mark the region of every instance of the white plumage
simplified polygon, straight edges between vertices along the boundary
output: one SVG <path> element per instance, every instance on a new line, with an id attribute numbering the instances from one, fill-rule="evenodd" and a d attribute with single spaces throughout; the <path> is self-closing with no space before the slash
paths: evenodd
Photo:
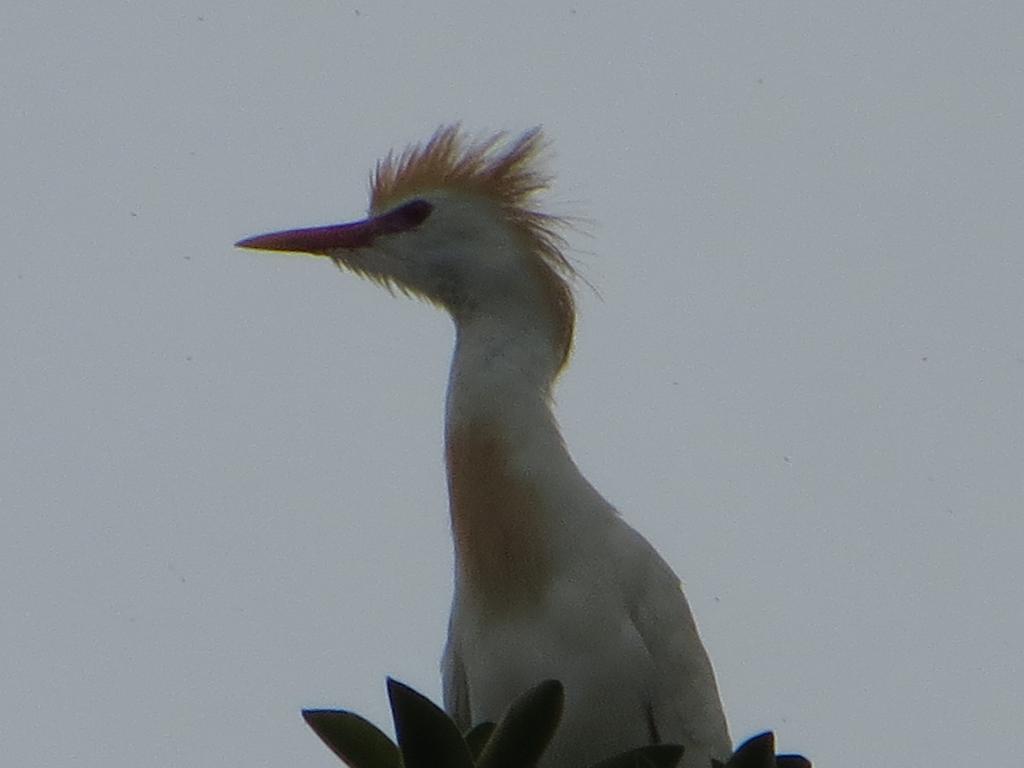
<path id="1" fill-rule="evenodd" d="M 343 267 L 438 303 L 452 315 L 457 335 L 446 406 L 446 455 L 456 567 L 454 599 L 442 668 L 446 708 L 461 727 L 499 718 L 514 698 L 545 678 L 557 678 L 565 684 L 565 716 L 542 764 L 550 768 L 582 768 L 624 750 L 658 741 L 685 745 L 684 767 L 707 768 L 709 758 L 727 759 L 731 745 L 713 672 L 677 577 L 647 541 L 625 523 L 579 472 L 565 447 L 550 408 L 551 386 L 567 359 L 574 323 L 570 268 L 559 249 L 558 220 L 530 207 L 529 200 L 548 181 L 537 169 L 538 131 L 503 146 L 501 135 L 475 145 L 464 142 L 455 128 L 443 128 L 426 144 L 377 164 L 370 219 L 354 224 L 269 234 L 240 242 L 247 247 L 326 254 Z"/>

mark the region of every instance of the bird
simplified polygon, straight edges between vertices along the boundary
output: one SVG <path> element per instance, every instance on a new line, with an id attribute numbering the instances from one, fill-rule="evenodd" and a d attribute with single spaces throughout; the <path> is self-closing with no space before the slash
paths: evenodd
<path id="1" fill-rule="evenodd" d="M 574 288 L 580 275 L 566 254 L 566 219 L 547 212 L 539 201 L 553 181 L 544 163 L 548 145 L 539 127 L 517 134 L 501 131 L 475 139 L 456 124 L 441 127 L 426 141 L 386 155 L 370 174 L 371 199 L 367 218 L 351 223 L 273 232 L 238 241 L 243 248 L 304 253 L 328 258 L 342 269 L 436 305 L 452 316 L 455 338 L 445 403 L 444 452 L 454 557 L 453 598 L 441 668 L 445 710 L 463 731 L 481 721 L 497 721 L 515 698 L 544 679 L 559 679 L 566 692 L 562 720 L 540 764 L 541 768 L 582 768 L 624 751 L 658 742 L 684 745 L 683 768 L 706 768 L 711 758 L 726 761 L 732 749 L 715 675 L 678 577 L 650 543 L 588 482 L 570 455 L 553 412 L 553 387 L 570 359 L 576 319 Z"/>

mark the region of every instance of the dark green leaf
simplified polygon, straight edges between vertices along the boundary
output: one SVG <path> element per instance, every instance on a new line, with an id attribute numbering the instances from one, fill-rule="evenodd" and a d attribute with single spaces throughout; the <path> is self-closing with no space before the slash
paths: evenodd
<path id="1" fill-rule="evenodd" d="M 676 768 L 684 752 L 684 748 L 679 745 L 665 744 L 649 745 L 626 752 L 596 764 L 593 768 Z"/>
<path id="2" fill-rule="evenodd" d="M 513 702 L 496 727 L 479 758 L 479 768 L 524 768 L 537 763 L 551 739 L 560 721 L 564 699 L 563 687 L 559 681 L 547 680 L 528 691 Z"/>
<path id="3" fill-rule="evenodd" d="M 725 768 L 775 768 L 774 734 L 769 731 L 750 738 L 737 749 L 727 763 Z"/>
<path id="4" fill-rule="evenodd" d="M 495 724 L 490 722 L 482 722 L 474 726 L 465 734 L 464 738 L 474 759 L 478 759 L 484 747 L 495 729 Z"/>
<path id="5" fill-rule="evenodd" d="M 400 754 L 397 747 L 387 736 L 367 720 L 351 712 L 331 710 L 303 710 L 302 715 L 306 722 L 331 750 L 344 762 L 352 768 L 401 768 Z"/>
<path id="6" fill-rule="evenodd" d="M 812 768 L 811 762 L 801 755 L 793 754 L 784 754 L 776 756 L 776 768 Z"/>
<path id="7" fill-rule="evenodd" d="M 387 684 L 398 741 L 405 768 L 473 768 L 473 761 L 468 748 L 457 727 L 448 716 L 428 699 L 409 687 L 389 678 Z"/>

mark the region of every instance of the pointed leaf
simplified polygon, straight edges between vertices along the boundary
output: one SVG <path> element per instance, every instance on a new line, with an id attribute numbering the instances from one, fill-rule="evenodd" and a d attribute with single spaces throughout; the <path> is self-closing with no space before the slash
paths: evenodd
<path id="1" fill-rule="evenodd" d="M 776 756 L 776 768 L 812 768 L 812 764 L 810 760 L 801 755 L 795 754 L 783 754 Z"/>
<path id="2" fill-rule="evenodd" d="M 680 745 L 668 744 L 660 744 L 656 745 L 650 745 L 631 750 L 596 764 L 591 768 L 676 768 L 684 752 L 684 748 Z"/>
<path id="3" fill-rule="evenodd" d="M 734 753 L 727 763 L 725 768 L 775 768 L 774 734 L 769 731 L 752 737 L 743 743 Z"/>
<path id="4" fill-rule="evenodd" d="M 473 761 L 467 746 L 454 722 L 439 708 L 428 699 L 409 687 L 388 677 L 387 686 L 400 750 L 405 768 L 473 768 Z"/>
<path id="5" fill-rule="evenodd" d="M 482 722 L 474 726 L 465 734 L 464 738 L 474 760 L 478 759 L 485 746 L 495 729 L 495 724 L 490 722 Z"/>
<path id="6" fill-rule="evenodd" d="M 478 768 L 522 768 L 536 764 L 548 745 L 560 721 L 564 700 L 564 692 L 561 683 L 556 680 L 546 680 L 528 691 L 514 701 L 496 727 L 479 758 Z"/>
<path id="7" fill-rule="evenodd" d="M 351 712 L 335 710 L 303 710 L 302 715 L 306 722 L 331 750 L 351 768 L 402 768 L 398 747 L 386 735 L 367 720 Z"/>

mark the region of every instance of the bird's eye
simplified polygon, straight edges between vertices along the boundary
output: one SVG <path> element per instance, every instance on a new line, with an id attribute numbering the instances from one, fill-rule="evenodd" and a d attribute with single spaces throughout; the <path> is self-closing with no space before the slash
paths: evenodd
<path id="1" fill-rule="evenodd" d="M 425 221 L 433 210 L 433 205 L 425 200 L 415 199 L 385 214 L 381 217 L 386 225 L 386 229 L 391 232 L 400 232 L 417 227 Z"/>

